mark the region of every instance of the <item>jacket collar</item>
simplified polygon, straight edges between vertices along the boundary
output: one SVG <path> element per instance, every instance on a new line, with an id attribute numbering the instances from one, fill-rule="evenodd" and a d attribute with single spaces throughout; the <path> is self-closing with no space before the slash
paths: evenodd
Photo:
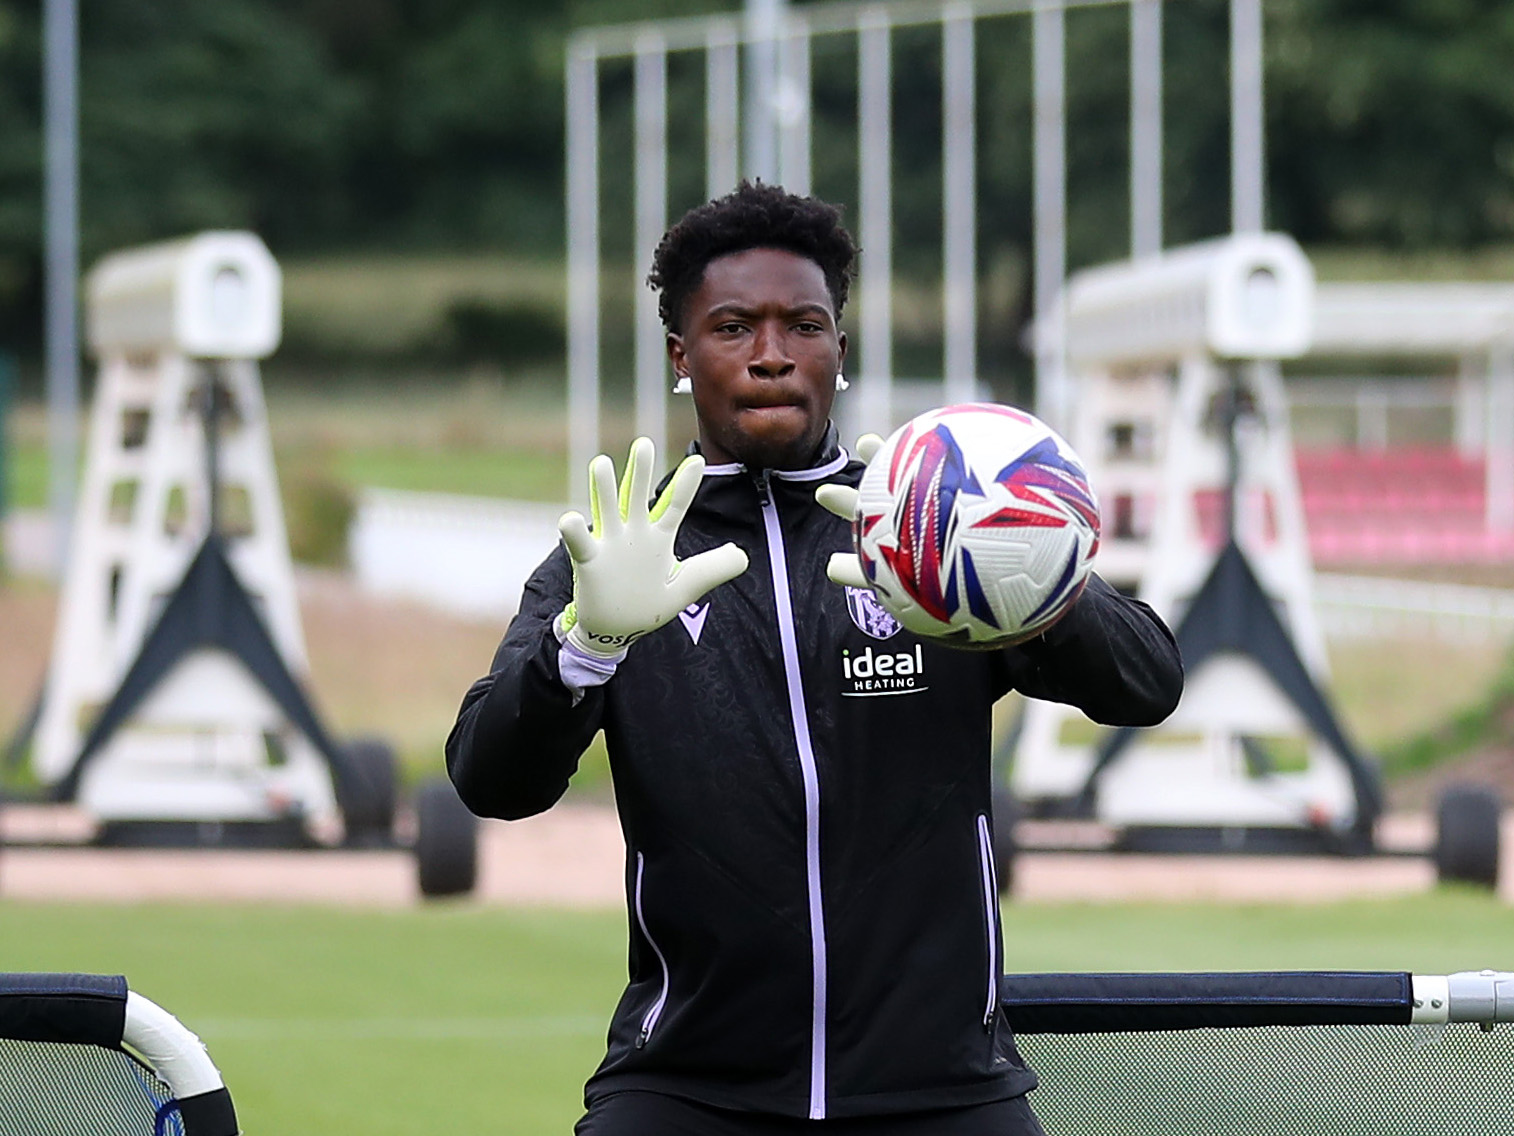
<path id="1" fill-rule="evenodd" d="M 840 472 L 852 458 L 851 454 L 839 444 L 837 428 L 830 422 L 809 467 L 796 470 L 775 470 L 769 471 L 773 477 L 783 480 L 796 481 L 818 481 Z M 732 462 L 705 466 L 705 476 L 726 476 L 747 472 L 745 464 Z M 690 443 L 686 452 L 690 455 L 701 453 L 697 440 Z"/>

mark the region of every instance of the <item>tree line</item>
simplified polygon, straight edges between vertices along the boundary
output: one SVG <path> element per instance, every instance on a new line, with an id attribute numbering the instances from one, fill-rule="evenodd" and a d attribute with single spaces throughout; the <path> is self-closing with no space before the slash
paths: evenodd
<path id="1" fill-rule="evenodd" d="M 110 249 L 212 227 L 253 228 L 282 256 L 349 250 L 480 250 L 558 256 L 563 242 L 563 46 L 576 26 L 740 8 L 739 0 L 571 0 L 558 4 L 474 0 L 80 0 L 82 245 L 85 264 Z M 1514 6 L 1503 0 L 1265 0 L 1269 224 L 1312 242 L 1401 248 L 1465 247 L 1514 239 Z M 1229 221 L 1227 0 L 1166 0 L 1166 229 L 1170 243 L 1222 232 Z M 1124 177 L 1128 169 L 1126 16 L 1118 6 L 1068 14 L 1070 261 L 1074 266 L 1121 254 L 1128 243 Z M 41 0 L 0 0 L 0 343 L 33 351 L 40 333 L 41 197 Z M 983 270 L 1024 261 L 1031 212 L 1029 21 L 1002 18 L 982 24 L 979 40 L 979 168 Z M 896 37 L 895 204 L 902 248 L 939 226 L 939 41 L 923 30 Z M 855 49 L 815 43 L 816 192 L 847 203 L 856 200 L 850 135 L 855 96 Z M 630 68 L 606 67 L 602 85 L 608 205 L 629 211 L 629 192 L 613 193 L 614 170 L 629 168 Z M 701 71 L 676 59 L 670 76 L 675 158 L 701 152 Z M 694 161 L 674 164 L 673 208 L 703 196 Z M 630 225 L 606 225 L 612 246 Z"/>

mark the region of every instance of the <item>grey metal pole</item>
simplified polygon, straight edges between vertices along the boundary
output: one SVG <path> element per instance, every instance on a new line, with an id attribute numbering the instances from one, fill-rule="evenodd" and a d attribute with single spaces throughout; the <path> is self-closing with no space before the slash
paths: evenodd
<path id="1" fill-rule="evenodd" d="M 1035 412 L 1055 428 L 1065 427 L 1066 399 L 1060 312 L 1061 293 L 1066 273 L 1066 141 L 1065 88 L 1065 13 L 1060 7 L 1037 8 L 1033 18 L 1034 187 L 1034 298 L 1036 375 Z"/>
<path id="2" fill-rule="evenodd" d="M 1484 414 L 1484 385 L 1487 380 L 1487 353 L 1465 352 L 1459 358 L 1453 400 L 1453 433 L 1458 453 L 1464 457 L 1475 457 L 1482 454 L 1486 437 Z"/>
<path id="3" fill-rule="evenodd" d="M 3 577 L 4 569 L 5 541 L 4 523 L 11 504 L 10 495 L 11 491 L 8 477 L 10 462 L 9 435 L 9 416 L 15 385 L 15 362 L 11 355 L 0 350 L 0 577 Z"/>
<path id="4" fill-rule="evenodd" d="M 943 11 L 943 212 L 944 396 L 947 404 L 971 401 L 976 395 L 976 351 L 975 36 L 974 15 L 969 3 L 953 3 Z"/>
<path id="5" fill-rule="evenodd" d="M 1514 342 L 1507 341 L 1495 345 L 1490 354 L 1486 396 L 1486 526 L 1492 532 L 1502 534 L 1514 533 Z"/>
<path id="6" fill-rule="evenodd" d="M 738 34 L 734 24 L 722 21 L 711 26 L 706 43 L 706 196 L 712 200 L 733 191 L 739 178 L 739 91 Z"/>
<path id="7" fill-rule="evenodd" d="M 859 21 L 859 196 L 861 260 L 860 270 L 859 339 L 862 350 L 862 371 L 858 402 L 861 429 L 888 434 L 892 428 L 892 290 L 891 95 L 890 27 L 884 8 L 865 8 Z"/>
<path id="8" fill-rule="evenodd" d="M 1131 165 L 1131 253 L 1134 258 L 1161 252 L 1163 244 L 1163 99 L 1162 0 L 1131 0 L 1130 11 L 1131 118 L 1130 129 Z"/>
<path id="9" fill-rule="evenodd" d="M 778 138 L 778 175 L 783 186 L 793 193 L 809 195 L 811 187 L 811 38 L 802 20 L 791 16 L 787 19 L 778 52 L 779 72 L 774 104 Z"/>
<path id="10" fill-rule="evenodd" d="M 1263 84 L 1262 61 L 1263 30 L 1261 0 L 1232 0 L 1231 11 L 1232 181 L 1232 225 L 1235 232 L 1261 232 L 1265 223 L 1264 181 L 1265 177 Z"/>
<path id="11" fill-rule="evenodd" d="M 778 177 L 778 163 L 775 106 L 777 87 L 777 42 L 785 20 L 786 0 L 746 0 L 745 10 L 747 29 L 747 88 L 745 113 L 746 175 L 774 185 Z"/>
<path id="12" fill-rule="evenodd" d="M 598 450 L 600 407 L 600 274 L 598 187 L 598 60 L 591 48 L 570 42 L 566 67 L 568 323 L 568 482 L 570 501 L 578 508 L 588 507 L 588 465 Z"/>
<path id="13" fill-rule="evenodd" d="M 78 290 L 79 247 L 78 224 L 78 29 L 76 0 L 44 0 L 44 138 L 45 344 L 49 450 L 49 502 L 53 526 L 53 568 L 60 573 L 65 562 L 77 487 L 79 393 Z"/>
<path id="14" fill-rule="evenodd" d="M 662 38 L 650 33 L 637 41 L 634 98 L 636 166 L 635 171 L 635 206 L 634 281 L 636 311 L 635 332 L 635 421 L 637 434 L 651 438 L 661 459 L 666 457 L 667 392 L 670 384 L 664 332 L 657 310 L 657 297 L 645 286 L 646 262 L 667 226 L 667 55 Z"/>

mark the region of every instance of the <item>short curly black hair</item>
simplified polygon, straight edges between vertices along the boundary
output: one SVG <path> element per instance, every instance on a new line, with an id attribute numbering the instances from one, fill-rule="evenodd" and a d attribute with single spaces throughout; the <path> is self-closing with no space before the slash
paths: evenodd
<path id="1" fill-rule="evenodd" d="M 708 262 L 725 255 L 753 248 L 776 248 L 790 251 L 815 261 L 822 269 L 838 320 L 844 307 L 858 251 L 850 233 L 841 224 L 841 209 L 816 198 L 789 193 L 779 186 L 743 181 L 732 193 L 692 209 L 664 235 L 654 255 L 648 286 L 659 293 L 659 315 L 666 330 L 681 334 L 686 299 L 700 286 Z"/>

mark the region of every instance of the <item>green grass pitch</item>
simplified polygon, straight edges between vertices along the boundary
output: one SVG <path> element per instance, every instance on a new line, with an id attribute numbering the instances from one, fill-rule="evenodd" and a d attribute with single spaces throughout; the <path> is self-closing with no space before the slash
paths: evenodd
<path id="1" fill-rule="evenodd" d="M 602 1052 L 605 1025 L 624 978 L 624 921 L 620 912 L 579 913 L 490 909 L 453 905 L 395 911 L 207 905 L 101 906 L 0 902 L 0 969 L 125 973 L 137 991 L 169 1008 L 202 1037 L 226 1077 L 248 1136 L 314 1131 L 330 1136 L 410 1136 L 415 1132 L 475 1131 L 527 1136 L 567 1136 L 578 1114 L 581 1085 Z M 1418 898 L 1330 906 L 1162 906 L 1005 905 L 1006 965 L 1009 970 L 1405 969 L 1428 973 L 1490 967 L 1514 969 L 1514 912 L 1481 894 L 1445 890 Z"/>

